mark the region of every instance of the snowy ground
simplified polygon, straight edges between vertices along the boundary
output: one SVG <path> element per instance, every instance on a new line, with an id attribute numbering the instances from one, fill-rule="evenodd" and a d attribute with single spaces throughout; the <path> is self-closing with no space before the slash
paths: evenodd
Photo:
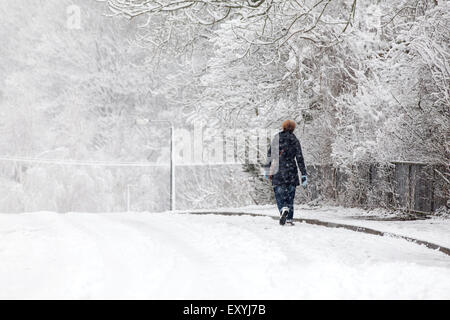
<path id="1" fill-rule="evenodd" d="M 295 205 L 295 218 L 317 219 L 323 221 L 365 227 L 375 229 L 381 231 L 394 233 L 399 235 L 406 236 L 434 243 L 450 248 L 450 218 L 434 217 L 422 220 L 400 221 L 383 221 L 383 219 L 388 219 L 394 217 L 397 213 L 389 213 L 383 210 L 366 211 L 358 208 L 347 208 L 332 206 L 311 207 L 306 205 Z M 278 216 L 275 206 L 267 205 L 269 206 L 250 206 L 242 208 L 236 208 L 218 209 L 215 211 L 240 212 L 246 212 L 272 216 Z M 381 221 L 371 220 L 378 217 Z"/>
<path id="2" fill-rule="evenodd" d="M 364 234 L 342 229 L 333 229 L 301 223 L 293 227 L 282 227 L 269 217 L 194 215 L 167 213 L 56 214 L 43 212 L 24 214 L 0 214 L 0 298 L 31 298 L 94 299 L 98 298 L 177 299 L 308 299 L 312 298 L 375 299 L 433 298 L 450 299 L 450 257 L 440 252 L 399 239 Z M 339 208 L 309 210 L 305 209 L 296 216 L 312 215 L 316 211 L 315 218 L 339 219 L 331 211 L 339 212 Z M 440 234 L 448 225 L 444 222 L 440 224 L 434 237 L 427 231 L 416 235 L 430 236 L 429 241 L 448 243 L 448 233 Z M 273 214 L 273 208 L 247 208 L 247 210 Z M 397 223 L 384 223 L 384 228 L 401 231 Z M 347 224 L 350 218 L 341 217 Z"/>

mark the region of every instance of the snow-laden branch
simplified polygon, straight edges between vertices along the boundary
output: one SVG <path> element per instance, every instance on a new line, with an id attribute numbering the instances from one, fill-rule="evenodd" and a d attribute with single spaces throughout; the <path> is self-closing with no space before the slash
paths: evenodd
<path id="1" fill-rule="evenodd" d="M 290 42 L 299 39 L 306 40 L 316 45 L 326 45 L 325 40 L 316 29 L 335 23 L 349 25 L 356 9 L 356 0 L 353 0 L 350 14 L 327 9 L 332 1 L 328 0 L 295 1 L 289 0 L 162 0 L 158 1 L 152 0 L 105 0 L 113 15 L 121 15 L 131 19 L 139 17 L 157 17 L 165 20 L 166 30 L 172 25 L 179 40 L 178 45 L 183 42 L 188 43 L 194 41 L 195 34 L 187 34 L 186 30 L 195 26 L 214 26 L 226 21 L 233 21 L 236 36 L 246 41 L 249 46 L 273 46 L 279 48 L 286 45 Z M 154 37 L 159 29 L 161 34 L 165 30 L 155 27 L 153 32 L 146 33 L 148 37 Z M 148 18 L 145 27 L 151 29 Z"/>
<path id="2" fill-rule="evenodd" d="M 164 12 L 172 12 L 179 11 L 190 8 L 195 9 L 205 8 L 207 7 L 215 10 L 230 9 L 247 9 L 254 10 L 259 8 L 267 0 L 232 0 L 228 1 L 198 0 L 164 0 L 160 1 L 148 0 L 107 0 L 108 5 L 115 14 L 122 14 L 132 18 L 140 15 Z"/>

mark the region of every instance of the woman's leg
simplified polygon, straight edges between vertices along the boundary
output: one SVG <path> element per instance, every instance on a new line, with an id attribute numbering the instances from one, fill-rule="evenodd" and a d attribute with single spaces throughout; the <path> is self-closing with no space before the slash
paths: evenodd
<path id="1" fill-rule="evenodd" d="M 291 220 L 292 218 L 293 220 L 294 210 L 294 201 L 296 189 L 296 187 L 295 185 L 292 185 L 288 186 L 286 191 L 287 195 L 287 205 L 289 208 L 289 213 L 287 219 Z"/>
<path id="2" fill-rule="evenodd" d="M 280 185 L 278 186 L 274 186 L 274 190 L 277 206 L 280 213 L 283 207 L 289 207 L 289 196 L 288 187 Z"/>
<path id="3" fill-rule="evenodd" d="M 280 213 L 283 206 L 282 193 L 281 186 L 274 186 L 274 192 L 277 206 Z"/>

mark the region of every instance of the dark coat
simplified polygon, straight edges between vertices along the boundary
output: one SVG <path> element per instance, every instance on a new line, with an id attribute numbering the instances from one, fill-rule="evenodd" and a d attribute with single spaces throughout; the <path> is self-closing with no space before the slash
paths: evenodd
<path id="1" fill-rule="evenodd" d="M 274 186 L 281 185 L 293 185 L 297 186 L 300 185 L 297 165 L 303 175 L 307 175 L 306 169 L 303 158 L 301 146 L 299 141 L 294 134 L 288 131 L 282 131 L 275 136 L 268 151 L 267 160 L 265 167 L 269 175 L 272 179 L 272 183 Z"/>

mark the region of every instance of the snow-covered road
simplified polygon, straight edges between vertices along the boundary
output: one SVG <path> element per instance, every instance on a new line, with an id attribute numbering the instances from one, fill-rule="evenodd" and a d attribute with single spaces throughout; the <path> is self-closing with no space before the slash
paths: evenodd
<path id="1" fill-rule="evenodd" d="M 27 214 L 0 214 L 0 298 L 37 298 L 88 299 L 105 298 L 170 299 L 282 299 L 337 298 L 351 299 L 384 298 L 388 299 L 423 298 L 450 299 L 450 257 L 440 252 L 399 239 L 364 234 L 342 229 L 332 229 L 300 223 L 293 227 L 281 227 L 270 217 L 195 215 L 160 213 L 58 214 L 52 213 L 31 213 Z"/>

